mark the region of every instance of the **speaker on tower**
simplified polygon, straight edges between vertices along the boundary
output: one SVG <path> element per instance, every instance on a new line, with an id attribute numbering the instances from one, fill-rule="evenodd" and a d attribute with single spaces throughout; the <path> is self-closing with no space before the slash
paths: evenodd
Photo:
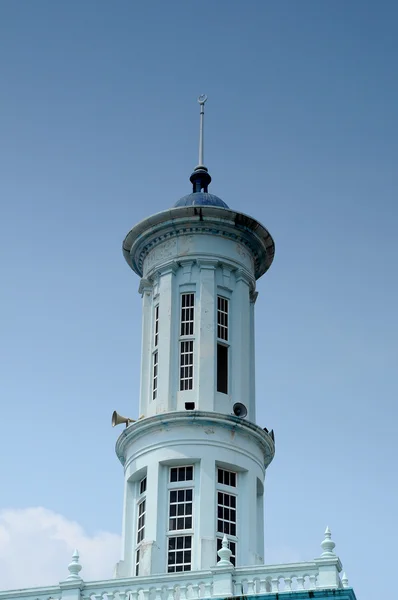
<path id="1" fill-rule="evenodd" d="M 247 415 L 247 409 L 245 405 L 241 403 L 238 402 L 233 405 L 233 411 L 234 415 L 238 417 L 245 418 Z"/>
<path id="2" fill-rule="evenodd" d="M 134 422 L 136 421 L 130 418 L 124 417 L 117 413 L 117 411 L 114 411 L 112 415 L 112 427 L 114 427 L 122 423 L 125 423 L 127 428 L 128 427 L 130 423 Z"/>

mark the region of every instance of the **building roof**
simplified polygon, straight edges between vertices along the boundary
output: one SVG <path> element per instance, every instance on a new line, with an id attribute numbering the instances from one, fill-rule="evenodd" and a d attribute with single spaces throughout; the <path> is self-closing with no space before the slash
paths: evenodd
<path id="1" fill-rule="evenodd" d="M 229 209 L 228 205 L 222 200 L 222 199 L 215 195 L 207 192 L 193 192 L 183 197 L 174 204 L 174 207 L 189 206 L 215 206 Z"/>

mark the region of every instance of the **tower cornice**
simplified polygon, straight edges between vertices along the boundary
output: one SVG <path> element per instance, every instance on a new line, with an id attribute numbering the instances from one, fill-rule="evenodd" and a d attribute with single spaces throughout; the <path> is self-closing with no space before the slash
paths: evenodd
<path id="1" fill-rule="evenodd" d="M 123 254 L 130 267 L 142 278 L 145 259 L 151 251 L 162 243 L 169 242 L 170 248 L 162 247 L 162 254 L 171 253 L 177 237 L 195 234 L 207 234 L 230 238 L 248 249 L 253 261 L 255 279 L 261 277 L 269 268 L 273 260 L 275 247 L 273 239 L 265 227 L 251 217 L 239 212 L 228 209 L 212 206 L 184 206 L 170 209 L 153 215 L 137 224 L 128 234 L 123 243 Z"/>
<path id="2" fill-rule="evenodd" d="M 274 457 L 275 449 L 274 441 L 270 434 L 257 425 L 234 415 L 227 415 L 220 413 L 205 411 L 177 411 L 170 413 L 163 413 L 150 417 L 136 421 L 123 430 L 116 443 L 116 453 L 121 463 L 125 464 L 127 451 L 130 446 L 141 437 L 152 434 L 161 429 L 167 428 L 169 430 L 176 428 L 197 426 L 204 427 L 220 426 L 231 431 L 232 436 L 238 433 L 251 437 L 256 443 L 261 450 L 264 458 L 264 466 L 266 469 Z"/>

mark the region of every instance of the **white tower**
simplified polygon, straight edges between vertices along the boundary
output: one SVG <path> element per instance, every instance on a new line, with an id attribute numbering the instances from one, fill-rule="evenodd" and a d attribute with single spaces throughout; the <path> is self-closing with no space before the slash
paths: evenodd
<path id="1" fill-rule="evenodd" d="M 123 557 L 116 567 L 118 577 L 207 569 L 216 564 L 223 536 L 227 536 L 232 554 L 230 561 L 237 565 L 254 565 L 263 563 L 263 496 L 265 472 L 274 455 L 274 435 L 256 424 L 255 401 L 254 312 L 256 280 L 267 271 L 274 257 L 274 243 L 268 231 L 254 219 L 229 208 L 221 199 L 207 192 L 211 178 L 203 162 L 203 127 L 205 96 L 201 96 L 199 162 L 191 177 L 193 192 L 180 200 L 172 208 L 147 218 L 132 229 L 124 240 L 123 251 L 129 266 L 141 277 L 140 290 L 143 300 L 142 363 L 139 420 L 130 422 L 117 441 L 116 452 L 125 469 L 123 536 Z"/>

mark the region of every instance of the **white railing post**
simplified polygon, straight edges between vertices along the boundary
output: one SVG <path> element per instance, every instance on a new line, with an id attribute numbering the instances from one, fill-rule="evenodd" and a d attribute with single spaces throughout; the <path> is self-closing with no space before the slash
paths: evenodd
<path id="1" fill-rule="evenodd" d="M 82 568 L 79 562 L 79 555 L 77 550 L 75 550 L 72 556 L 72 562 L 68 565 L 69 575 L 66 580 L 60 582 L 61 594 L 62 600 L 81 600 L 81 591 L 84 587 L 84 583 L 79 573 Z"/>
<path id="2" fill-rule="evenodd" d="M 335 544 L 331 539 L 331 531 L 327 526 L 325 533 L 325 538 L 321 544 L 323 551 L 320 557 L 314 560 L 315 563 L 318 568 L 317 588 L 340 588 L 342 586 L 339 574 L 343 568 L 340 560 L 333 551 Z"/>
<path id="3" fill-rule="evenodd" d="M 266 580 L 265 578 L 261 578 L 260 581 L 260 587 L 259 591 L 261 595 L 262 594 L 266 593 L 267 589 Z"/>
<path id="4" fill-rule="evenodd" d="M 229 547 L 229 543 L 225 534 L 221 546 L 217 553 L 220 559 L 215 567 L 211 569 L 213 576 L 213 597 L 230 597 L 234 595 L 233 582 L 232 575 L 234 571 L 234 567 L 230 560 L 232 553 Z"/>
<path id="5" fill-rule="evenodd" d="M 343 587 L 345 588 L 349 587 L 349 584 L 347 576 L 345 572 L 344 572 L 341 579 Z"/>
<path id="6" fill-rule="evenodd" d="M 305 589 L 304 584 L 304 577 L 300 575 L 296 577 L 297 583 L 297 590 L 303 590 Z"/>
<path id="7" fill-rule="evenodd" d="M 206 581 L 204 584 L 204 598 L 210 598 L 212 595 L 212 584 L 210 581 Z"/>
<path id="8" fill-rule="evenodd" d="M 283 591 L 292 591 L 292 578 L 290 577 L 285 577 L 284 579 L 285 585 L 285 590 Z"/>

